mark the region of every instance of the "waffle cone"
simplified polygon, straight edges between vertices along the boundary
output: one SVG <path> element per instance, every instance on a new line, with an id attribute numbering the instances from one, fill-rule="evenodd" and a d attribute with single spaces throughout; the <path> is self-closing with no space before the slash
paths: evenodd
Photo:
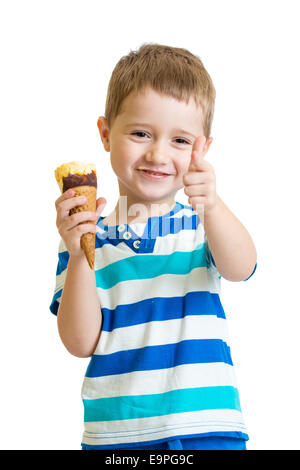
<path id="1" fill-rule="evenodd" d="M 85 211 L 89 211 L 96 212 L 96 202 L 97 190 L 94 186 L 77 186 L 72 188 L 75 193 L 74 197 L 81 196 L 85 196 L 87 199 L 87 203 L 74 208 L 70 210 L 70 215 L 78 212 Z M 91 269 L 94 269 L 95 249 L 95 233 L 89 233 L 82 234 L 81 239 L 81 247 L 83 250 L 87 259 L 89 265 Z M 96 221 L 84 221 L 79 224 L 88 223 L 92 223 L 96 224 Z"/>

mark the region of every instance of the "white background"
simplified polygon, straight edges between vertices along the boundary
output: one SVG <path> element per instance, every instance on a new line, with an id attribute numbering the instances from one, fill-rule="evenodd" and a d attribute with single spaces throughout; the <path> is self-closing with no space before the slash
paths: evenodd
<path id="1" fill-rule="evenodd" d="M 108 215 L 115 206 L 118 196 L 117 180 L 110 167 L 109 156 L 103 149 L 96 124 L 98 116 L 103 115 L 108 83 L 113 69 L 119 59 L 145 42 L 151 42 L 186 48 L 201 58 L 213 80 L 217 91 L 215 118 L 212 131 L 214 141 L 206 158 L 215 168 L 218 194 L 250 232 L 258 251 L 258 269 L 248 282 L 233 283 L 222 280 L 222 301 L 228 319 L 232 351 L 245 421 L 250 435 L 247 449 L 300 449 L 299 426 L 299 246 L 299 83 L 299 1 L 237 0 L 185 0 L 117 1 L 37 0 L 17 1 L 1 1 L 0 14 L 1 67 L 1 137 L 0 141 L 2 217 L 1 242 L 1 264 L 3 277 L 1 283 L 1 428 L 0 445 L 2 449 L 79 449 L 83 427 L 83 410 L 80 395 L 82 381 L 89 360 L 72 357 L 61 343 L 57 332 L 56 319 L 49 310 L 54 288 L 59 236 L 55 224 L 56 214 L 54 202 L 60 195 L 53 170 L 64 161 L 78 160 L 96 163 L 99 180 L 98 197 L 104 196 L 108 202 L 104 215 Z M 182 190 L 176 199 L 188 203 Z"/>

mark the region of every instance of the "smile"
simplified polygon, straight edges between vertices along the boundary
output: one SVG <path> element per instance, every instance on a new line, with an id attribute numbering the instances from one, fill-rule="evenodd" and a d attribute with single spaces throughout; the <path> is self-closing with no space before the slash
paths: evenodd
<path id="1" fill-rule="evenodd" d="M 137 169 L 141 174 L 147 178 L 158 180 L 163 179 L 171 175 L 169 175 L 169 174 L 156 171 L 149 170 L 144 167 L 138 167 Z"/>

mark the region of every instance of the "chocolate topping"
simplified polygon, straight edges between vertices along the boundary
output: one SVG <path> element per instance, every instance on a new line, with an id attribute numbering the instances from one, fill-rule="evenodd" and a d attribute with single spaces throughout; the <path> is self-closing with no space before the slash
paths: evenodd
<path id="1" fill-rule="evenodd" d="M 81 174 L 70 174 L 66 177 L 63 177 L 63 192 L 64 192 L 71 188 L 78 186 L 82 186 L 86 185 L 93 186 L 97 189 L 97 178 L 96 174 L 93 170 L 91 173 L 85 174 L 79 175 Z"/>

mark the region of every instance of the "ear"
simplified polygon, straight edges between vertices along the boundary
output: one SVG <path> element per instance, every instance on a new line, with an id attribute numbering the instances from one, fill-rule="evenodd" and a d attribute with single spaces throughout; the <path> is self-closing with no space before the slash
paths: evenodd
<path id="1" fill-rule="evenodd" d="M 109 152 L 110 150 L 110 137 L 109 139 L 110 133 L 109 128 L 107 122 L 107 121 L 104 116 L 102 116 L 98 118 L 97 125 L 103 145 L 106 151 Z"/>
<path id="2" fill-rule="evenodd" d="M 212 136 L 211 138 L 210 136 L 206 141 L 205 146 L 204 144 L 203 155 L 205 156 L 208 151 L 213 140 Z"/>

